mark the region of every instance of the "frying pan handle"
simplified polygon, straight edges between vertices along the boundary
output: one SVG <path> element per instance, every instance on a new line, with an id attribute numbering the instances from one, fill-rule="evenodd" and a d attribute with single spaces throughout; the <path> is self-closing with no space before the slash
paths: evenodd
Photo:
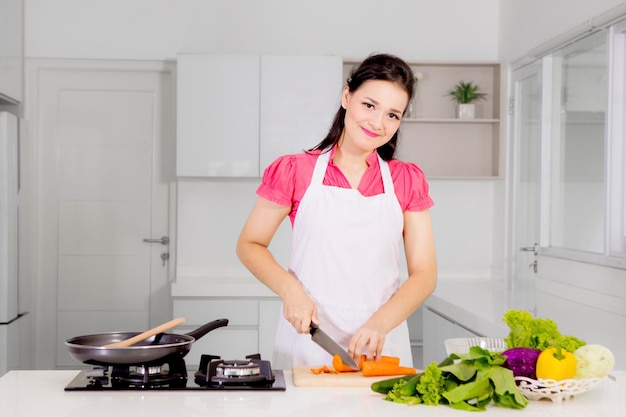
<path id="1" fill-rule="evenodd" d="M 229 320 L 227 319 L 219 319 L 208 323 L 186 334 L 187 336 L 191 336 L 195 339 L 199 339 L 211 331 L 220 327 L 228 326 Z"/>

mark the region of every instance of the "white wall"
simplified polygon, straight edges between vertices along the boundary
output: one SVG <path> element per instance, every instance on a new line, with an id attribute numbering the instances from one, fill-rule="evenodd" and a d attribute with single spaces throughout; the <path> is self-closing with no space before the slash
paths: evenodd
<path id="1" fill-rule="evenodd" d="M 57 58 L 174 60 L 178 52 L 193 52 L 235 54 L 334 54 L 349 59 L 360 59 L 373 52 L 390 52 L 409 60 L 497 60 L 499 0 L 417 0 L 357 0 L 304 2 L 291 0 L 235 0 L 227 1 L 205 0 L 186 1 L 168 0 L 106 0 L 85 2 L 80 0 L 26 0 L 26 57 Z M 237 275 L 243 273 L 234 252 L 235 241 L 255 196 L 256 183 L 248 181 L 182 181 L 178 190 L 178 271 L 210 268 L 210 274 Z M 493 263 L 492 237 L 494 203 L 502 207 L 502 201 L 494 202 L 491 181 L 448 182 L 439 180 L 431 185 L 436 204 L 433 210 L 440 264 L 454 274 L 471 269 L 473 274 L 486 274 Z M 290 227 L 287 223 L 281 230 L 273 243 L 278 258 L 287 264 L 289 257 Z M 471 21 L 471 31 L 467 27 L 466 21 Z"/>
<path id="2" fill-rule="evenodd" d="M 238 235 L 256 198 L 255 191 L 260 181 L 255 180 L 204 180 L 184 179 L 179 182 L 178 191 L 179 210 L 178 215 L 178 240 L 177 263 L 179 276 L 240 277 L 250 275 L 239 263 L 234 250 Z M 430 184 L 431 195 L 435 202 L 435 207 L 431 209 L 441 278 L 491 277 L 494 261 L 494 216 L 494 181 L 432 180 Z M 290 222 L 286 219 L 272 241 L 271 249 L 278 262 L 287 267 L 289 263 L 291 230 Z"/>
<path id="3" fill-rule="evenodd" d="M 500 24 L 498 53 L 499 59 L 509 62 L 521 58 L 531 49 L 567 31 L 580 24 L 587 22 L 593 17 L 603 13 L 625 2 L 617 0 L 542 0 L 500 0 Z"/>
<path id="4" fill-rule="evenodd" d="M 321 0 L 307 3 L 291 0 L 98 0 L 86 1 L 78 0 L 25 0 L 25 57 L 49 58 L 173 60 L 179 52 L 275 54 L 334 54 L 350 59 L 361 58 L 375 51 L 391 52 L 411 60 L 507 60 L 519 58 L 531 48 L 620 3 L 615 0 L 576 0 L 522 1 L 506 0 L 392 0 L 385 2 L 374 0 Z M 437 204 L 433 210 L 440 265 L 452 272 L 466 268 L 476 270 L 501 266 L 503 226 L 503 192 L 496 192 L 499 182 L 481 181 L 453 182 L 435 181 L 430 185 Z M 254 199 L 254 187 L 248 183 L 234 184 L 233 199 L 238 208 L 234 216 L 229 209 L 231 201 L 217 203 L 212 192 L 229 183 L 201 182 L 182 185 L 179 191 L 179 210 L 194 214 L 180 218 L 179 261 L 182 265 L 220 260 L 229 263 L 235 259 L 230 251 L 246 212 L 240 201 L 248 202 Z M 207 237 L 225 236 L 226 243 L 207 248 L 208 256 L 199 249 Z M 281 253 L 288 246 L 284 239 L 277 244 Z M 210 220 L 227 216 L 227 222 Z"/>
<path id="5" fill-rule="evenodd" d="M 251 276 L 240 263 L 236 257 L 235 246 L 240 231 L 256 199 L 255 191 L 261 181 L 253 179 L 207 180 L 181 179 L 178 184 L 177 257 L 178 277 L 203 276 L 215 278 Z M 287 218 L 274 238 L 271 247 L 275 257 L 280 264 L 287 267 L 289 263 L 291 227 Z"/>
<path id="6" fill-rule="evenodd" d="M 294 0 L 85 0 L 25 0 L 26 31 L 25 46 L 27 57 L 41 57 L 162 60 L 175 58 L 178 52 L 281 54 L 334 54 L 349 58 L 361 58 L 375 51 L 391 52 L 408 59 L 435 60 L 491 60 L 497 57 L 499 0 L 387 0 L 321 0 L 305 2 Z"/>

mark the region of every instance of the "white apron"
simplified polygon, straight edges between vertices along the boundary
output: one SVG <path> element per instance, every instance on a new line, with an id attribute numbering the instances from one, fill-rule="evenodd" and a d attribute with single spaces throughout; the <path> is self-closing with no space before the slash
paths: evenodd
<path id="1" fill-rule="evenodd" d="M 320 327 L 347 350 L 350 338 L 396 291 L 400 285 L 399 259 L 403 228 L 403 214 L 395 193 L 388 164 L 379 157 L 379 162 L 385 193 L 365 198 L 358 190 L 322 185 L 331 151 L 320 154 L 317 160 L 310 185 L 305 192 L 294 220 L 290 271 L 297 277 L 316 304 Z M 294 366 L 303 365 L 311 366 L 332 365 L 332 357 L 311 340 L 308 334 L 298 334 L 290 323 L 281 315 L 278 325 L 272 364 L 276 369 L 290 369 Z M 400 357 L 402 366 L 413 366 L 407 325 L 405 321 L 387 334 L 382 354 Z"/>

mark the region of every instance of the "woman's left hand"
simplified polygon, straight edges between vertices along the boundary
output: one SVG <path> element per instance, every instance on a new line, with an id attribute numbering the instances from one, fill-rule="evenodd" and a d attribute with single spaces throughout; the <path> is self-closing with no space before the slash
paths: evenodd
<path id="1" fill-rule="evenodd" d="M 366 355 L 368 360 L 381 356 L 385 341 L 386 333 L 383 331 L 367 324 L 360 328 L 359 328 L 349 341 L 348 352 L 354 359 L 358 361 L 362 354 Z"/>

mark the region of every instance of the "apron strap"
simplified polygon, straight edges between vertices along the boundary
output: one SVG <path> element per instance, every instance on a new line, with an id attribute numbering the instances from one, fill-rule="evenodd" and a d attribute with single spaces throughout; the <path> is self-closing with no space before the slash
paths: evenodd
<path id="1" fill-rule="evenodd" d="M 310 185 L 322 185 L 324 179 L 328 164 L 330 158 L 331 150 L 324 151 L 319 155 L 315 165 L 314 170 L 312 176 Z"/>
<path id="2" fill-rule="evenodd" d="M 384 194 L 395 194 L 393 182 L 388 163 L 385 161 L 378 154 L 378 158 L 381 175 L 383 181 L 384 189 Z"/>

